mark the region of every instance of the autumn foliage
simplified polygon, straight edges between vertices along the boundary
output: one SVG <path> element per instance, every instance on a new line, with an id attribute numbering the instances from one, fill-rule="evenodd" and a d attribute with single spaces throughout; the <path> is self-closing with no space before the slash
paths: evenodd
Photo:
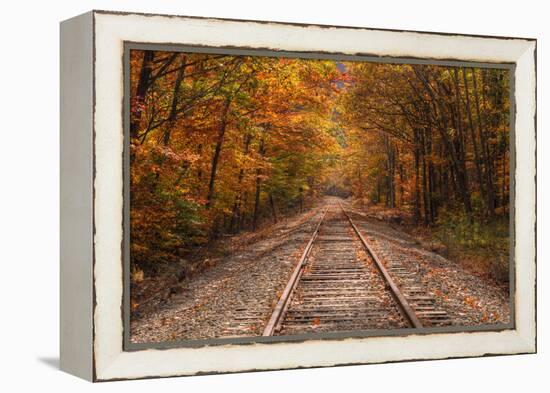
<path id="1" fill-rule="evenodd" d="M 168 261 L 183 257 L 189 250 L 221 234 L 256 228 L 267 220 L 276 221 L 280 215 L 302 209 L 318 193 L 331 159 L 338 145 L 332 134 L 333 101 L 337 95 L 337 81 L 341 76 L 333 62 L 256 57 L 131 51 L 131 250 L 133 261 L 146 269 L 159 260 Z"/>
<path id="2" fill-rule="evenodd" d="M 350 125 L 348 139 L 353 140 L 346 166 L 350 185 L 356 197 L 384 203 L 389 207 L 411 206 L 416 220 L 429 224 L 435 223 L 441 209 L 460 207 L 469 220 L 493 218 L 497 211 L 505 212 L 509 204 L 509 75 L 508 70 L 410 65 L 387 65 L 368 63 L 356 63 L 352 70 L 352 84 L 345 95 L 343 105 L 346 122 Z"/>
<path id="3" fill-rule="evenodd" d="M 412 65 L 399 65 L 307 59 L 131 50 L 130 71 L 131 261 L 142 270 L 154 270 L 157 262 L 181 261 L 191 251 L 219 236 L 254 229 L 310 207 L 320 195 L 331 192 L 366 204 L 379 204 L 409 212 L 419 224 L 435 225 L 442 212 L 460 214 L 469 222 L 490 220 L 508 210 L 509 188 L 509 76 L 506 70 Z"/>

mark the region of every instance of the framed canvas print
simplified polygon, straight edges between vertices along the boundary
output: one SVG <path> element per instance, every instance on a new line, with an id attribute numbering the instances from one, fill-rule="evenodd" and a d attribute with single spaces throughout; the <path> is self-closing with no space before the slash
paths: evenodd
<path id="1" fill-rule="evenodd" d="M 450 34 L 94 11 L 61 23 L 61 369 L 94 381 L 496 355 L 536 352 L 536 166 L 536 43 L 535 39 Z"/>

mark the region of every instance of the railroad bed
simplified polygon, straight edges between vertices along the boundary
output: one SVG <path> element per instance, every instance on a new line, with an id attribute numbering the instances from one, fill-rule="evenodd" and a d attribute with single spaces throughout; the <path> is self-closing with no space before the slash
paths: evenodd
<path id="1" fill-rule="evenodd" d="M 489 318 L 490 323 L 507 323 L 509 319 L 508 298 L 501 288 L 462 269 L 457 265 L 442 258 L 436 258 L 417 248 L 414 243 L 384 224 L 369 220 L 340 203 L 340 198 L 326 198 L 322 205 L 286 224 L 282 222 L 272 231 L 273 235 L 260 240 L 244 250 L 236 252 L 192 280 L 185 291 L 138 319 L 132 319 L 132 342 L 172 341 L 180 339 L 201 339 L 282 335 L 300 335 L 305 333 L 386 330 L 414 327 L 409 314 L 423 327 L 482 325 Z M 407 306 L 407 313 L 388 281 L 388 276 Z"/>
<path id="2" fill-rule="evenodd" d="M 434 301 L 416 281 L 415 272 L 408 271 L 406 264 L 394 259 L 382 261 L 374 252 L 339 202 L 330 204 L 320 221 L 297 266 L 270 317 L 263 332 L 263 336 L 278 335 L 292 335 L 315 332 L 350 331 L 448 325 L 450 321 L 445 311 L 436 309 Z"/>

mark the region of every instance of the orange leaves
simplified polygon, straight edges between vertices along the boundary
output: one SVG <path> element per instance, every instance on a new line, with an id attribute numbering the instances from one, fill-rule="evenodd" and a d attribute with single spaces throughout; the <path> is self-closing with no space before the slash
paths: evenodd
<path id="1" fill-rule="evenodd" d="M 480 308 L 480 304 L 479 300 L 472 296 L 465 296 L 464 299 L 464 303 L 470 307 L 474 309 L 478 309 Z"/>
<path id="2" fill-rule="evenodd" d="M 130 60 L 131 109 L 137 128 L 131 142 L 131 255 L 143 269 L 157 262 L 178 261 L 191 249 L 224 232 L 234 232 L 255 227 L 257 222 L 270 219 L 268 200 L 272 202 L 272 210 L 290 211 L 305 205 L 319 193 L 341 150 L 334 132 L 337 121 L 334 113 L 338 92 L 334 84 L 347 78 L 347 74 L 338 70 L 335 62 L 300 59 L 161 52 L 154 52 L 155 65 L 146 89 L 137 93 L 144 57 L 143 51 L 133 51 Z"/>
<path id="3" fill-rule="evenodd" d="M 484 312 L 481 318 L 481 322 L 484 323 L 492 323 L 500 321 L 500 314 L 497 312 L 486 312 L 488 311 Z"/>
<path id="4" fill-rule="evenodd" d="M 437 289 L 435 289 L 433 293 L 434 293 L 435 296 L 444 300 L 447 301 L 449 300 L 449 297 L 442 292 L 441 290 Z"/>
<path id="5" fill-rule="evenodd" d="M 153 150 L 157 153 L 161 155 L 165 158 L 175 163 L 183 163 L 181 162 L 191 163 L 196 162 L 200 157 L 199 155 L 191 151 L 186 149 L 178 152 L 173 149 L 169 147 L 163 146 L 155 146 Z"/>

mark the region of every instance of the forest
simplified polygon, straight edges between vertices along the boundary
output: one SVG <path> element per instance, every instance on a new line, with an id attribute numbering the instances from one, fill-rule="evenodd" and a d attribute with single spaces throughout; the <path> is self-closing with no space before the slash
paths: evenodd
<path id="1" fill-rule="evenodd" d="M 397 212 L 412 225 L 458 241 L 464 246 L 488 246 L 499 236 L 507 253 L 510 182 L 510 77 L 508 69 L 478 68 L 252 56 L 132 50 L 130 54 L 130 221 L 132 269 L 148 275 L 154 273 L 160 264 L 182 261 L 194 250 L 224 236 L 253 231 L 309 209 L 325 194 L 350 198 L 360 208 L 384 209 Z"/>

